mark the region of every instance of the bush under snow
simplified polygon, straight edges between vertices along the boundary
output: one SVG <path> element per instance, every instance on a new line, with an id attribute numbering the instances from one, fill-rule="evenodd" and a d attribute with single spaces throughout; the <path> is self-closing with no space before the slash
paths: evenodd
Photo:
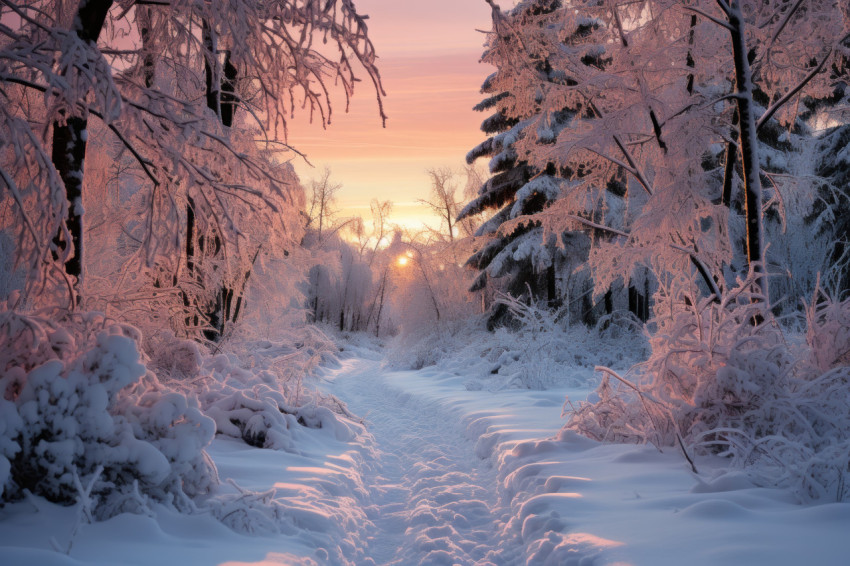
<path id="1" fill-rule="evenodd" d="M 349 440 L 359 434 L 358 425 L 343 417 L 353 417 L 336 398 L 321 395 L 304 382 L 319 367 L 335 364 L 338 347 L 316 327 L 304 326 L 291 333 L 283 333 L 279 341 L 264 340 L 235 342 L 227 345 L 227 353 L 207 354 L 197 342 L 177 338 L 169 333 L 159 333 L 151 343 L 156 345 L 153 362 L 160 370 L 160 378 L 172 388 L 197 398 L 202 412 L 214 420 L 216 434 L 242 440 L 252 446 L 298 453 L 297 438 L 302 427 L 329 429 L 338 440 Z"/>
<path id="2" fill-rule="evenodd" d="M 103 518 L 125 511 L 141 511 L 151 500 L 189 509 L 192 497 L 208 492 L 217 481 L 215 468 L 203 452 L 215 433 L 214 422 L 203 414 L 186 396 L 167 389 L 139 361 L 139 334 L 134 328 L 112 322 L 97 314 L 72 315 L 61 323 L 4 309 L 0 313 L 0 389 L 3 393 L 0 409 L 0 482 L 3 487 L 2 500 L 14 500 L 30 492 L 58 503 L 71 504 L 81 496 L 80 485 L 91 485 L 95 516 Z"/>
<path id="3" fill-rule="evenodd" d="M 261 341 L 232 345 L 230 353 L 209 354 L 199 345 L 162 330 L 143 341 L 136 328 L 116 323 L 96 313 L 68 315 L 60 322 L 33 314 L 25 315 L 7 307 L 0 312 L 0 452 L 0 503 L 20 499 L 31 493 L 66 506 L 79 502 L 94 518 L 103 519 L 124 512 L 147 512 L 153 502 L 165 504 L 185 512 L 203 508 L 236 530 L 251 532 L 276 531 L 292 521 L 287 510 L 268 502 L 268 494 L 217 488 L 218 472 L 204 450 L 216 434 L 238 438 L 253 446 L 298 452 L 299 433 L 306 428 L 319 429 L 337 440 L 350 441 L 365 432 L 341 402 L 304 386 L 303 379 L 320 365 L 333 364 L 337 346 L 320 331 L 308 327 L 292 333 L 280 342 Z M 143 343 L 152 356 L 141 361 L 139 345 Z"/>
<path id="4" fill-rule="evenodd" d="M 528 389 L 544 390 L 557 384 L 581 385 L 594 378 L 589 371 L 596 365 L 626 366 L 645 356 L 646 342 L 640 327 L 627 314 L 619 319 L 605 318 L 595 329 L 581 325 L 568 325 L 560 313 L 542 304 L 526 304 L 508 295 L 499 299 L 509 307 L 517 328 L 501 327 L 492 332 L 485 330 L 481 321 L 454 321 L 440 324 L 428 333 L 401 335 L 394 340 L 387 358 L 391 367 L 402 369 L 420 369 L 427 366 L 438 365 L 445 370 L 469 377 L 465 385 L 471 390 Z"/>
<path id="5" fill-rule="evenodd" d="M 743 283 L 717 303 L 708 298 L 700 302 L 682 301 L 668 314 L 657 317 L 658 331 L 651 340 L 652 354 L 647 362 L 634 367 L 625 378 L 605 367 L 603 380 L 593 397 L 573 409 L 567 427 L 599 440 L 650 443 L 729 457 L 731 467 L 743 468 L 756 484 L 789 487 L 802 502 L 842 501 L 850 498 L 850 377 L 847 357 L 850 350 L 850 300 L 838 302 L 819 295 L 807 310 L 808 344 L 796 346 L 789 343 L 781 327 L 744 290 L 750 282 Z"/>

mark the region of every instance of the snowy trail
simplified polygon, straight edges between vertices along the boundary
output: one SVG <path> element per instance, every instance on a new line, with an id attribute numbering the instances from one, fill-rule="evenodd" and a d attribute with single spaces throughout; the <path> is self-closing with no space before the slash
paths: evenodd
<path id="1" fill-rule="evenodd" d="M 379 457 L 364 474 L 364 483 L 372 495 L 372 506 L 366 513 L 374 525 L 370 530 L 365 553 L 377 564 L 479 564 L 488 562 L 487 555 L 496 545 L 496 522 L 492 512 L 496 504 L 497 473 L 487 462 L 475 456 L 474 443 L 465 437 L 455 415 L 448 414 L 445 408 L 391 388 L 386 379 L 387 375 L 376 361 L 355 359 L 346 361 L 334 377 L 331 389 L 355 413 L 365 417 L 374 436 Z"/>
<path id="2" fill-rule="evenodd" d="M 5 566 L 179 566 L 472 565 L 481 566 L 560 565 L 749 566 L 755 564 L 844 566 L 850 553 L 850 504 L 796 505 L 787 491 L 754 487 L 740 471 L 718 475 L 723 463 L 699 457 L 697 478 L 677 451 L 660 452 L 652 446 L 601 444 L 562 430 L 561 407 L 565 396 L 581 400 L 589 387 L 564 383 L 544 391 L 507 389 L 478 390 L 462 368 L 429 367 L 416 371 L 389 371 L 381 367 L 378 352 L 346 348 L 356 356 L 322 372 L 323 389 L 339 397 L 368 423 L 368 434 L 359 426 L 332 418 L 327 423 L 342 426 L 294 427 L 299 453 L 256 448 L 232 438 L 216 438 L 207 449 L 222 478 L 218 503 L 232 505 L 235 531 L 207 511 L 187 514 L 156 504 L 148 515 L 127 513 L 77 528 L 78 507 L 63 507 L 34 497 L 0 507 L 0 565 Z"/>

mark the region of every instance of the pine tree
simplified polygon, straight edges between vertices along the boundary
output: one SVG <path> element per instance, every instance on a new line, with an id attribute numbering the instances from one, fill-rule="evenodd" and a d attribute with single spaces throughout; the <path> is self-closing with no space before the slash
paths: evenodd
<path id="1" fill-rule="evenodd" d="M 485 80 L 481 90 L 489 96 L 473 108 L 481 112 L 493 109 L 493 114 L 483 121 L 481 130 L 491 136 L 469 152 L 466 159 L 469 164 L 482 157 L 489 157 L 491 177 L 481 186 L 478 196 L 466 205 L 457 217 L 461 220 L 490 210 L 493 214 L 478 229 L 475 235 L 487 237 L 486 243 L 468 259 L 467 265 L 480 271 L 470 291 L 484 290 L 492 280 L 505 292 L 527 300 L 544 299 L 555 308 L 562 297 L 556 277 L 571 271 L 587 252 L 587 241 L 579 234 L 545 234 L 539 223 L 529 223 L 504 231 L 505 222 L 542 211 L 560 195 L 560 183 L 564 180 L 552 163 L 543 167 L 531 166 L 515 145 L 535 115 L 545 112 L 538 103 L 525 108 L 527 94 L 517 80 L 516 67 L 523 49 L 533 49 L 534 69 L 548 80 L 558 80 L 547 60 L 547 51 L 552 47 L 547 40 L 547 27 L 552 27 L 562 6 L 559 0 L 535 0 L 520 3 L 506 15 L 493 6 L 493 32 L 482 60 L 497 67 L 497 71 Z M 549 135 L 552 139 L 573 116 L 574 110 L 564 110 L 548 113 Z M 503 321 L 508 312 L 502 304 L 496 304 L 490 317 L 491 325 Z"/>

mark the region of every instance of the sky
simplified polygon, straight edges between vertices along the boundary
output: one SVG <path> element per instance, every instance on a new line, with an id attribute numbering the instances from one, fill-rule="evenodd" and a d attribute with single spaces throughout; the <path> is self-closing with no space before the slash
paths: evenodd
<path id="1" fill-rule="evenodd" d="M 373 198 L 394 201 L 394 209 L 390 220 L 413 229 L 425 222 L 439 224 L 426 207 L 416 201 L 428 197 L 430 185 L 426 171 L 430 168 L 448 167 L 461 170 L 467 152 L 485 138 L 479 127 L 485 115 L 471 110 L 481 99 L 480 85 L 493 69 L 479 62 L 486 36 L 480 30 L 490 30 L 490 8 L 484 0 L 356 0 L 355 4 L 360 14 L 368 14 L 368 30 L 379 57 L 378 64 L 387 96 L 384 102 L 388 118 L 386 128 L 382 128 L 374 93 L 368 78 L 358 85 L 348 113 L 344 114 L 344 102 L 337 98 L 331 125 L 324 131 L 318 123 L 310 124 L 305 116 L 297 117 L 290 126 L 289 143 L 307 156 L 314 168 L 299 159 L 292 160 L 303 183 L 308 186 L 311 178 L 320 178 L 325 165 L 331 168 L 331 180 L 344 186 L 338 194 L 338 205 L 342 216 L 361 215 L 371 220 L 369 204 Z"/>

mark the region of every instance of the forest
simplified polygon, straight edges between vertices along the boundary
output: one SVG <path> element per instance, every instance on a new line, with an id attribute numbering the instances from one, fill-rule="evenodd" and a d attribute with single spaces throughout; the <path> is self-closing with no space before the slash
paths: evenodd
<path id="1" fill-rule="evenodd" d="M 327 167 L 300 179 L 292 163 L 307 160 L 290 128 L 296 118 L 306 118 L 328 139 L 353 97 L 371 99 L 375 122 L 392 128 L 372 20 L 348 0 L 0 0 L 0 551 L 14 564 L 674 564 L 845 563 L 850 504 L 850 2 L 828 0 L 478 0 L 493 25 L 481 35 L 480 140 L 454 169 L 436 164 L 421 173 L 431 192 L 418 200 L 439 223 L 414 229 L 393 222 L 393 201 L 372 198 L 367 218 L 344 215 L 339 200 L 346 182 Z M 718 545 L 706 521 L 715 521 L 726 542 Z"/>

